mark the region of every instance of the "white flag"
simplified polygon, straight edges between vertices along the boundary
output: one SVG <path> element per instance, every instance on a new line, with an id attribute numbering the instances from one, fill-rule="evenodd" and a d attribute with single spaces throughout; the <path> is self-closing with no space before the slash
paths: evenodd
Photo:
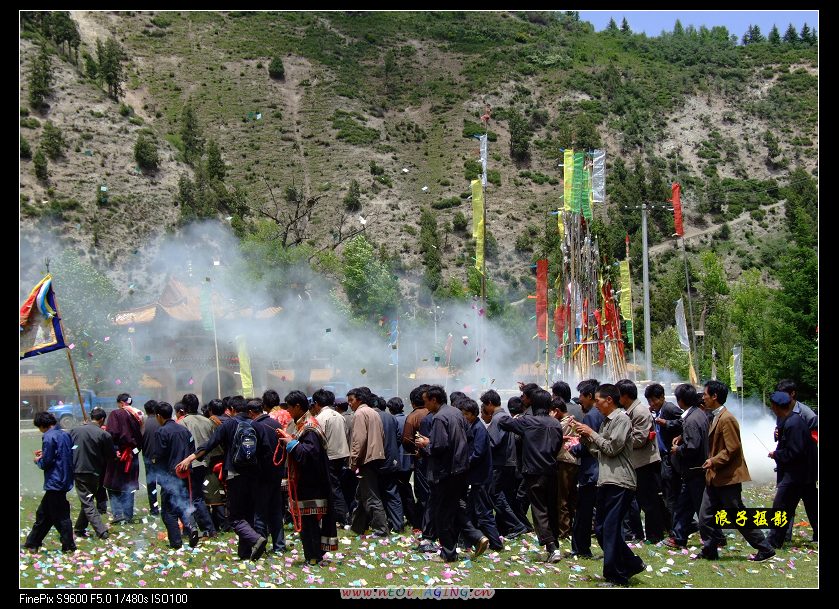
<path id="1" fill-rule="evenodd" d="M 689 351 L 690 347 L 684 309 L 683 300 L 681 297 L 676 304 L 675 317 L 676 327 L 678 332 L 680 344 L 684 350 Z"/>

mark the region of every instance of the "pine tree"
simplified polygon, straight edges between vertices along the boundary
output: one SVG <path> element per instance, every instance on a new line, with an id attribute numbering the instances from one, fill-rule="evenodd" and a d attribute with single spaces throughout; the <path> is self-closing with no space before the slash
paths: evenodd
<path id="1" fill-rule="evenodd" d="M 798 34 L 793 24 L 790 23 L 783 37 L 783 42 L 794 45 L 798 43 Z"/>
<path id="2" fill-rule="evenodd" d="M 42 46 L 36 59 L 33 61 L 32 70 L 29 77 L 29 97 L 30 105 L 34 108 L 39 108 L 43 106 L 46 98 L 51 94 L 51 86 L 53 79 L 50 56 L 45 47 Z"/>
<path id="3" fill-rule="evenodd" d="M 360 211 L 362 206 L 361 201 L 359 183 L 353 179 L 350 184 L 348 192 L 344 199 L 344 204 L 347 211 L 354 212 Z"/>
<path id="4" fill-rule="evenodd" d="M 811 45 L 812 43 L 811 36 L 811 32 L 810 28 L 806 22 L 802 26 L 799 37 L 803 45 Z"/>
<path id="5" fill-rule="evenodd" d="M 529 155 L 530 136 L 531 136 L 527 120 L 516 110 L 510 110 L 508 114 L 508 119 L 510 131 L 510 153 L 513 159 L 520 161 L 525 160 Z"/>
<path id="6" fill-rule="evenodd" d="M 609 22 L 606 28 L 606 31 L 612 33 L 617 33 L 619 30 L 617 24 L 614 19 L 615 18 L 610 18 Z"/>
<path id="7" fill-rule="evenodd" d="M 750 43 L 759 43 L 765 40 L 762 34 L 758 25 L 755 25 L 750 28 L 751 32 L 750 33 Z"/>
<path id="8" fill-rule="evenodd" d="M 771 45 L 775 46 L 779 46 L 781 43 L 781 37 L 777 25 L 773 25 L 772 29 L 768 36 L 768 40 Z"/>
<path id="9" fill-rule="evenodd" d="M 210 178 L 223 181 L 226 175 L 226 167 L 224 161 L 221 156 L 221 152 L 217 143 L 215 140 L 210 140 L 207 147 L 207 171 Z"/>
<path id="10" fill-rule="evenodd" d="M 33 169 L 37 178 L 44 181 L 48 180 L 48 162 L 43 150 L 39 146 L 33 158 Z"/>
<path id="11" fill-rule="evenodd" d="M 53 124 L 52 121 L 47 121 L 44 126 L 41 141 L 41 147 L 50 159 L 54 160 L 63 154 L 64 149 L 66 145 L 63 135 L 60 129 Z"/>
<path id="12" fill-rule="evenodd" d="M 156 141 L 152 133 L 144 130 L 139 133 L 137 141 L 134 148 L 134 156 L 137 163 L 142 169 L 153 171 L 157 169 L 159 165 L 159 159 L 157 145 Z"/>
<path id="13" fill-rule="evenodd" d="M 125 79 L 125 71 L 122 63 L 125 59 L 125 54 L 121 47 L 115 38 L 110 38 L 105 44 L 103 49 L 104 61 L 101 55 L 99 60 L 101 76 L 108 87 L 108 94 L 113 100 L 117 101 L 124 93 L 122 85 Z M 99 51 L 99 47 L 97 42 L 97 51 Z"/>
<path id="14" fill-rule="evenodd" d="M 673 32 L 674 36 L 681 36 L 684 34 L 684 30 L 683 26 L 680 21 L 680 20 L 677 19 L 674 26 L 674 30 Z"/>
<path id="15" fill-rule="evenodd" d="M 620 29 L 623 34 L 631 34 L 632 32 L 630 27 L 626 18 L 624 17 L 622 21 Z"/>
<path id="16" fill-rule="evenodd" d="M 269 66 L 269 76 L 274 79 L 280 80 L 284 80 L 285 76 L 285 70 L 283 62 L 281 57 L 278 56 L 273 58 Z"/>
<path id="17" fill-rule="evenodd" d="M 187 103 L 184 107 L 182 114 L 180 135 L 183 146 L 184 157 L 187 163 L 194 166 L 203 154 L 204 148 L 204 142 L 195 111 L 191 103 Z"/>

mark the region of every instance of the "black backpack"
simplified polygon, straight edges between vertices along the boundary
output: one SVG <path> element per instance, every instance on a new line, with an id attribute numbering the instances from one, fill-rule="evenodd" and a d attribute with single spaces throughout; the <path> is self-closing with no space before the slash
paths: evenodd
<path id="1" fill-rule="evenodd" d="M 239 420 L 232 444 L 233 463 L 237 469 L 244 468 L 256 467 L 258 463 L 257 458 L 257 452 L 258 444 L 256 432 L 250 419 Z"/>

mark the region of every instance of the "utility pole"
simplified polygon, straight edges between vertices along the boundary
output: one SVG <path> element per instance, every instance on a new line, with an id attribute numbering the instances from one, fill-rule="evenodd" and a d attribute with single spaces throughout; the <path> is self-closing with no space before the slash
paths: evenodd
<path id="1" fill-rule="evenodd" d="M 644 323 L 645 361 L 645 368 L 646 380 L 652 381 L 652 359 L 651 340 L 650 317 L 649 278 L 647 211 L 647 203 L 641 204 L 642 214 L 642 245 L 643 289 Z"/>

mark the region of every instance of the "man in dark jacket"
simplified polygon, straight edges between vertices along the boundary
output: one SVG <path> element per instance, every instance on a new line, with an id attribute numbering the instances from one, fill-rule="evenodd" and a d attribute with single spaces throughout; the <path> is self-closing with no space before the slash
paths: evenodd
<path id="1" fill-rule="evenodd" d="M 145 474 L 147 493 L 149 504 L 149 514 L 154 516 L 159 515 L 160 501 L 157 485 L 157 479 L 158 475 L 156 465 L 153 461 L 152 456 L 158 451 L 154 441 L 155 433 L 159 427 L 156 417 L 156 410 L 158 403 L 156 400 L 148 400 L 144 405 L 146 416 L 142 431 L 142 456 L 145 469 Z"/>
<path id="2" fill-rule="evenodd" d="M 90 413 L 91 420 L 84 424 L 73 429 L 69 432 L 74 445 L 73 457 L 75 485 L 81 508 L 74 527 L 76 537 L 87 537 L 86 529 L 89 522 L 98 538 L 104 539 L 109 536 L 108 527 L 103 523 L 95 504 L 95 497 L 99 489 L 104 475 L 107 462 L 114 459 L 115 451 L 111 435 L 101 428 L 106 418 L 105 411 L 97 406 Z"/>
<path id="3" fill-rule="evenodd" d="M 155 416 L 160 426 L 156 433 L 157 451 L 154 458 L 156 464 L 159 468 L 159 482 L 162 489 L 161 516 L 167 530 L 170 548 L 178 549 L 182 547 L 182 536 L 178 521 L 182 523 L 184 532 L 188 534 L 190 548 L 198 545 L 199 533 L 192 516 L 193 509 L 189 494 L 203 491 L 199 488 L 190 488 L 189 471 L 185 471 L 182 478 L 176 471 L 178 464 L 194 451 L 194 443 L 192 435 L 186 427 L 178 424 L 172 419 L 173 407 L 168 402 L 159 402 Z"/>
<path id="4" fill-rule="evenodd" d="M 195 452 L 188 456 L 178 464 L 178 471 L 186 471 L 193 460 L 200 458 L 220 445 L 224 447 L 225 453 L 222 471 L 227 484 L 227 492 L 229 503 L 228 518 L 238 537 L 237 551 L 239 558 L 257 560 L 264 554 L 268 539 L 254 531 L 254 525 L 259 488 L 259 468 L 237 468 L 233 462 L 233 452 L 234 438 L 241 422 L 255 418 L 257 413 L 250 416 L 245 399 L 241 396 L 234 396 L 230 400 L 235 412 L 235 416 L 226 420 L 218 427 L 206 445 L 198 447 Z"/>
<path id="5" fill-rule="evenodd" d="M 654 419 L 657 444 L 661 458 L 660 470 L 662 495 L 667 509 L 666 520 L 670 525 L 668 529 L 672 530 L 675 516 L 675 504 L 681 488 L 681 478 L 678 473 L 673 470 L 670 453 L 673 439 L 681 434 L 682 428 L 682 409 L 677 405 L 665 400 L 665 394 L 663 386 L 657 382 L 645 387 L 644 394 Z"/>
<path id="6" fill-rule="evenodd" d="M 578 475 L 578 489 L 577 508 L 574 518 L 572 541 L 572 553 L 582 558 L 593 558 L 591 551 L 592 519 L 595 507 L 598 475 L 599 470 L 597 457 L 591 454 L 585 443 L 581 442 L 571 448 L 571 454 L 581 460 Z M 579 396 L 578 401 L 583 413 L 582 423 L 590 428 L 595 432 L 599 432 L 604 417 L 595 406 L 595 392 L 598 386 L 597 381 L 592 379 L 578 385 Z"/>
<path id="7" fill-rule="evenodd" d="M 431 429 L 428 437 L 421 434 L 415 441 L 418 448 L 428 448 L 428 478 L 433 488 L 431 497 L 433 517 L 441 548 L 441 557 L 446 562 L 457 561 L 456 544 L 460 532 L 457 526 L 457 514 L 460 498 L 465 494 L 466 480 L 466 472 L 468 465 L 468 445 L 466 435 L 466 422 L 460 411 L 447 404 L 447 394 L 440 385 L 432 385 L 423 393 L 424 405 L 433 416 Z"/>
<path id="8" fill-rule="evenodd" d="M 490 389 L 480 396 L 482 417 L 487 424 L 487 430 L 492 456 L 492 483 L 488 488 L 495 511 L 495 520 L 498 531 L 508 539 L 512 539 L 529 531 L 527 525 L 521 521 L 508 501 L 507 496 L 515 498 L 516 484 L 516 455 L 514 434 L 500 428 L 499 422 L 511 416 L 502 409 L 500 395 L 494 390 Z"/>
<path id="9" fill-rule="evenodd" d="M 501 420 L 499 424 L 502 429 L 512 432 L 522 438 L 522 473 L 526 483 L 539 544 L 546 546 L 546 562 L 558 562 L 562 559 L 558 546 L 558 532 L 559 528 L 557 502 L 556 456 L 563 444 L 563 435 L 560 422 L 549 415 L 551 403 L 551 395 L 546 391 L 539 389 L 530 393 L 530 406 L 532 414 L 524 414 L 520 417 Z"/>
<path id="10" fill-rule="evenodd" d="M 427 477 L 427 456 L 424 451 L 418 449 L 415 444 L 415 437 L 417 433 L 422 433 L 421 427 L 425 418 L 429 415 L 428 411 L 424 406 L 423 394 L 429 386 L 423 383 L 411 390 L 409 398 L 413 411 L 407 415 L 402 436 L 402 444 L 404 449 L 413 456 L 413 466 L 414 490 L 416 497 L 417 522 L 414 527 L 421 530 L 422 538 L 417 550 L 421 552 L 436 550 L 432 541 L 437 537 L 433 527 L 433 520 L 430 510 L 430 487 Z M 428 426 L 425 436 L 430 433 L 430 426 Z"/>
<path id="11" fill-rule="evenodd" d="M 54 526 L 59 533 L 63 552 L 71 552 L 77 549 L 74 541 L 69 502 L 66 497 L 66 493 L 73 488 L 73 471 L 72 440 L 69 434 L 57 427 L 57 422 L 53 414 L 48 412 L 39 412 L 34 416 L 33 424 L 44 434 L 42 440 L 42 449 L 34 451 L 34 463 L 44 471 L 44 495 L 37 510 L 35 522 L 24 544 L 25 549 L 37 551 L 50 529 Z"/>
<path id="12" fill-rule="evenodd" d="M 401 532 L 404 528 L 404 517 L 402 505 L 397 485 L 397 476 L 400 465 L 400 455 L 399 448 L 401 441 L 398 425 L 395 418 L 387 409 L 387 401 L 380 396 L 376 396 L 373 406 L 382 421 L 385 458 L 379 465 L 379 482 L 382 499 L 390 528 L 393 532 Z"/>
<path id="13" fill-rule="evenodd" d="M 694 386 L 689 384 L 681 384 L 674 390 L 678 404 L 684 411 L 681 423 L 683 432 L 671 441 L 671 462 L 681 481 L 680 490 L 676 503 L 673 521 L 673 537 L 664 541 L 666 545 L 673 548 L 681 548 L 686 547 L 689 534 L 693 529 L 693 517 L 695 513 L 698 517 L 705 485 L 705 478 L 702 466 L 708 456 L 708 432 L 710 421 L 701 406 L 700 398 Z M 724 536 L 717 530 L 714 534 L 718 543 L 724 541 Z"/>
<path id="14" fill-rule="evenodd" d="M 793 411 L 792 401 L 788 393 L 776 390 L 770 397 L 770 405 L 773 412 L 779 420 L 777 448 L 767 455 L 777 462 L 777 490 L 772 509 L 787 511 L 787 521 L 785 526 L 772 530 L 769 536 L 770 544 L 776 548 L 782 548 L 787 529 L 791 528 L 796 506 L 804 494 L 806 486 L 815 482 L 814 477 L 817 447 L 811 436 L 810 427 L 801 415 Z M 818 524 L 816 506 L 807 512 L 813 529 L 813 538 L 818 539 Z"/>
<path id="15" fill-rule="evenodd" d="M 467 422 L 467 439 L 469 450 L 467 481 L 469 485 L 468 493 L 461 505 L 458 517 L 463 519 L 462 537 L 474 547 L 473 557 L 479 557 L 489 546 L 494 550 L 502 550 L 503 546 L 492 512 L 492 501 L 487 489 L 492 483 L 492 458 L 488 433 L 478 417 L 479 410 L 476 402 L 469 397 L 459 401 L 458 406 Z"/>
<path id="16" fill-rule="evenodd" d="M 279 554 L 285 552 L 286 548 L 283 526 L 283 521 L 286 510 L 286 494 L 283 490 L 282 483 L 287 471 L 286 463 L 275 464 L 275 452 L 278 460 L 282 457 L 277 451 L 278 439 L 276 431 L 281 428 L 280 423 L 268 415 L 261 400 L 250 400 L 248 404 L 248 410 L 258 412 L 253 421 L 258 434 L 260 470 L 259 476 L 260 484 L 260 491 L 257 496 L 257 518 L 255 529 L 262 536 L 267 538 L 270 532 L 272 540 L 272 553 Z"/>
<path id="17" fill-rule="evenodd" d="M 421 529 L 421 516 L 417 514 L 417 508 L 413 490 L 410 483 L 410 479 L 413 468 L 413 460 L 403 444 L 404 429 L 407 416 L 404 413 L 404 404 L 401 398 L 395 397 L 387 401 L 387 408 L 396 421 L 399 441 L 399 466 L 397 472 L 397 487 L 405 517 L 412 528 Z"/>

